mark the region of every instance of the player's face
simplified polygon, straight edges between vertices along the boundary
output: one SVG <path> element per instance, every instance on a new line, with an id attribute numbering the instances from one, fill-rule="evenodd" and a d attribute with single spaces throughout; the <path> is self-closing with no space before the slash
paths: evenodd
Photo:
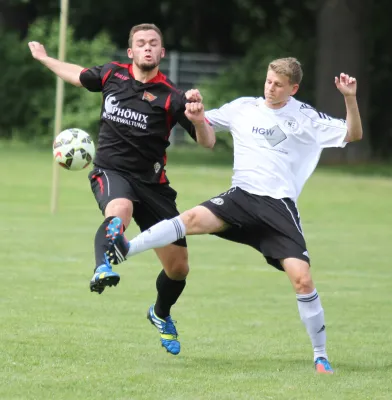
<path id="1" fill-rule="evenodd" d="M 299 88 L 299 84 L 290 84 L 289 79 L 286 75 L 278 74 L 272 70 L 268 70 L 266 78 L 264 90 L 265 100 L 266 104 L 272 108 L 277 108 L 281 107 L 286 104 L 290 96 L 295 94 Z"/>
<path id="2" fill-rule="evenodd" d="M 132 48 L 128 48 L 128 54 L 129 58 L 133 58 L 133 63 L 140 69 L 147 72 L 152 70 L 159 65 L 161 58 L 164 57 L 165 51 L 166 50 L 162 47 L 162 43 L 159 34 L 153 30 L 148 30 L 144 31 L 142 30 L 137 32 L 133 35 Z"/>

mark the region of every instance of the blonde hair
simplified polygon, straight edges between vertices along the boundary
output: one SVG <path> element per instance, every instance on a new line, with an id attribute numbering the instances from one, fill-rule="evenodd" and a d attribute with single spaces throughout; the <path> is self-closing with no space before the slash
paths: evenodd
<path id="1" fill-rule="evenodd" d="M 287 76 L 289 79 L 290 84 L 300 84 L 301 80 L 302 80 L 303 74 L 302 68 L 300 62 L 296 58 L 290 57 L 282 58 L 274 60 L 269 64 L 268 69 L 274 71 L 275 73 Z"/>
<path id="2" fill-rule="evenodd" d="M 152 30 L 158 33 L 160 37 L 162 46 L 162 48 L 164 44 L 163 41 L 163 36 L 161 30 L 154 24 L 147 23 L 143 23 L 143 24 L 136 25 L 132 27 L 130 31 L 128 43 L 130 48 L 132 47 L 132 42 L 134 34 L 139 31 L 143 31 Z"/>

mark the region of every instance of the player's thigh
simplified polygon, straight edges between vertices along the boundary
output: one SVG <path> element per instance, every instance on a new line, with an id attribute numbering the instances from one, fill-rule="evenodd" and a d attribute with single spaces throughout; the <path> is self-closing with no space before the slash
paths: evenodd
<path id="1" fill-rule="evenodd" d="M 145 185 L 138 182 L 133 183 L 140 201 L 134 203 L 134 210 L 133 217 L 142 232 L 148 229 L 152 226 L 164 220 L 173 218 L 179 215 L 179 212 L 176 205 L 176 198 L 177 194 L 176 191 L 167 185 L 157 186 Z"/>
<path id="2" fill-rule="evenodd" d="M 185 279 L 189 272 L 188 255 L 187 247 L 176 244 L 171 244 L 162 248 L 155 249 L 156 254 L 160 260 L 165 271 L 169 278 L 175 280 L 181 280 Z"/>
<path id="3" fill-rule="evenodd" d="M 94 168 L 89 175 L 89 177 L 91 188 L 99 207 L 102 213 L 106 216 L 117 216 L 122 218 L 125 226 L 128 226 L 133 213 L 133 203 L 137 198 L 137 197 L 132 187 L 126 178 L 114 171 L 101 169 L 102 168 Z"/>
<path id="4" fill-rule="evenodd" d="M 186 235 L 192 235 L 214 233 L 220 232 L 228 228 L 228 224 L 216 215 L 209 209 L 204 206 L 199 205 L 191 209 L 186 211 L 181 214 L 181 218 L 186 228 Z"/>
<path id="5" fill-rule="evenodd" d="M 246 193 L 236 186 L 202 203 L 196 208 L 200 215 L 197 221 L 201 224 L 206 223 L 214 227 L 207 232 L 209 233 L 218 233 L 224 231 L 230 227 L 233 227 L 249 229 L 257 222 L 249 211 L 250 205 L 249 200 Z M 203 216 L 201 213 L 201 207 L 203 210 Z"/>

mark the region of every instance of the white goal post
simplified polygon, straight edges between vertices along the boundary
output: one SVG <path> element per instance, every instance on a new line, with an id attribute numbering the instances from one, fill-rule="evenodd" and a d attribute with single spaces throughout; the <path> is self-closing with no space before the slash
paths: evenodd
<path id="1" fill-rule="evenodd" d="M 68 20 L 69 0 L 61 0 L 60 19 L 59 39 L 58 58 L 61 61 L 65 61 L 66 49 L 67 26 Z M 64 91 L 64 81 L 57 76 L 56 92 L 55 115 L 54 134 L 54 138 L 61 132 L 62 126 L 63 107 Z M 58 206 L 59 182 L 59 174 L 60 166 L 53 160 L 52 180 L 51 203 L 51 214 L 56 214 Z"/>

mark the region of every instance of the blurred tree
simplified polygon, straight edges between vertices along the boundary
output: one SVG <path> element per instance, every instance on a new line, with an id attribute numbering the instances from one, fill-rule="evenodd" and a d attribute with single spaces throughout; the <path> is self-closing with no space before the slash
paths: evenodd
<path id="1" fill-rule="evenodd" d="M 369 68 L 371 43 L 369 35 L 373 0 L 323 0 L 319 2 L 317 31 L 316 92 L 316 105 L 321 111 L 345 119 L 345 110 L 343 98 L 336 88 L 333 78 L 344 72 L 356 77 L 358 81 L 358 101 L 365 135 L 362 141 L 352 144 L 343 150 L 339 149 L 328 149 L 323 152 L 322 160 L 328 162 L 359 162 L 368 160 L 371 153 L 369 137 L 369 122 L 368 118 L 369 94 Z"/>
<path id="2" fill-rule="evenodd" d="M 16 137 L 25 140 L 38 140 L 48 144 L 52 141 L 55 89 L 55 76 L 37 61 L 32 58 L 25 41 L 20 41 L 15 33 L 8 33 L 3 35 L 0 45 L 0 53 L 2 57 L 0 61 L 0 86 L 7 95 L 1 97 L 1 108 L 7 111 L 0 113 L 0 135 L 4 138 Z M 98 129 L 99 113 L 102 102 L 100 94 L 94 94 L 71 85 L 66 84 L 63 121 L 64 126 L 74 126 L 84 129 L 94 135 Z M 93 58 L 97 65 L 107 62 L 108 54 L 114 52 L 115 47 L 110 41 L 108 35 L 102 32 L 93 41 L 83 40 L 75 40 L 71 26 L 67 34 L 67 59 L 71 62 L 84 66 L 90 66 Z M 26 41 L 33 38 L 45 43 L 49 55 L 57 56 L 58 51 L 58 45 L 59 25 L 57 21 L 52 22 L 48 19 L 38 19 L 30 27 Z"/>
<path id="3" fill-rule="evenodd" d="M 312 22 L 313 3 L 301 2 L 302 7 L 294 12 L 284 6 L 290 2 L 282 0 L 270 4 L 280 5 L 276 9 L 270 10 L 268 15 L 274 15 L 274 18 L 265 20 L 267 31 L 254 40 L 250 40 L 250 32 L 244 29 L 242 39 L 251 43 L 244 57 L 224 71 L 219 78 L 213 81 L 204 81 L 201 85 L 207 108 L 215 108 L 238 97 L 247 96 L 263 96 L 266 71 L 269 62 L 276 58 L 293 56 L 299 59 L 304 69 L 304 79 L 297 97 L 306 102 L 313 102 L 314 82 L 314 53 L 308 50 L 316 46 L 315 38 L 312 34 L 315 28 L 309 21 L 298 34 L 296 28 L 304 18 Z M 231 135 L 218 135 L 217 144 L 226 147 L 232 147 Z M 250 13 L 258 8 L 257 4 L 249 0 L 241 5 Z M 261 22 L 265 17 L 260 6 L 259 11 L 252 17 L 257 19 Z"/>
<path id="4" fill-rule="evenodd" d="M 0 0 L 0 31 L 12 30 L 16 32 L 20 32 L 24 36 L 27 32 L 27 28 L 29 20 L 29 16 L 33 12 L 33 8 L 31 3 L 27 0 Z"/>
<path id="5" fill-rule="evenodd" d="M 390 16 L 392 12 L 392 2 L 388 0 L 378 0 L 374 5 L 374 11 L 371 20 L 371 24 L 372 50 L 370 58 L 370 64 L 369 75 L 371 88 L 369 110 L 370 127 L 369 132 L 369 137 L 374 151 L 374 155 L 378 158 L 392 158 L 392 114 L 390 110 L 392 106 L 390 94 L 392 93 L 392 66 L 391 29 Z"/>
<path id="6" fill-rule="evenodd" d="M 74 28 L 76 37 L 91 39 L 103 29 L 110 32 L 111 38 L 118 47 L 123 48 L 127 46 L 127 39 L 131 26 L 144 22 L 154 22 L 161 28 L 164 34 L 167 48 L 181 51 L 216 52 L 223 54 L 244 54 L 259 37 L 286 24 L 288 29 L 307 32 L 313 24 L 310 12 L 313 2 L 309 0 L 304 1 L 298 0 L 216 0 L 212 2 L 208 0 L 151 0 L 147 2 L 108 2 L 104 0 L 86 0 L 82 1 L 69 0 L 70 14 L 69 20 Z M 26 34 L 29 25 L 38 17 L 58 17 L 60 4 L 60 0 L 0 0 L 0 16 L 2 4 L 8 14 L 16 17 L 13 25 L 11 17 L 8 26 L 18 31 L 22 36 Z M 305 18 L 309 23 L 302 25 L 301 30 L 297 28 Z"/>
<path id="7" fill-rule="evenodd" d="M 296 54 L 304 64 L 305 78 L 299 96 L 310 101 L 317 99 L 316 105 L 325 112 L 340 116 L 344 108 L 333 82 L 333 77 L 342 70 L 358 77 L 359 83 L 359 100 L 367 137 L 360 143 L 349 146 L 337 156 L 337 160 L 366 159 L 371 145 L 379 156 L 391 155 L 392 141 L 392 114 L 384 110 L 389 107 L 389 100 L 385 101 L 386 94 L 392 89 L 392 53 L 389 39 L 391 32 L 389 16 L 392 11 L 392 3 L 388 0 L 280 0 L 150 0 L 146 2 L 108 2 L 104 0 L 70 0 L 70 22 L 75 32 L 76 39 L 92 40 L 104 27 L 118 48 L 126 48 L 130 26 L 143 22 L 153 22 L 162 28 L 168 50 L 200 52 L 214 52 L 231 55 L 246 56 L 243 62 L 222 79 L 221 88 L 234 95 L 260 91 L 256 70 L 264 68 L 264 59 L 274 54 Z M 11 30 L 15 34 L 8 44 L 3 38 L 0 48 L 10 47 L 19 37 L 24 39 L 29 27 L 38 16 L 58 19 L 60 0 L 0 0 L 0 32 Z M 6 65 L 3 56 L 3 75 L 11 74 L 10 62 Z M 257 86 L 251 86 L 247 77 L 256 78 Z M 96 57 L 91 53 L 91 63 L 96 64 Z M 26 47 L 21 47 L 19 51 L 28 51 Z M 287 47 L 281 44 L 287 39 Z M 269 50 L 265 54 L 266 45 Z"/>

